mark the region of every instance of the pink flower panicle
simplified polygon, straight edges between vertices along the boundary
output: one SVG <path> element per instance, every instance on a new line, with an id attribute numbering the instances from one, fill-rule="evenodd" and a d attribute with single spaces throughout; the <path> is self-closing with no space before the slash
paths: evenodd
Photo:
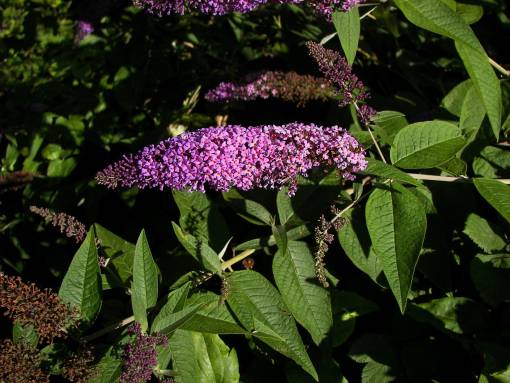
<path id="1" fill-rule="evenodd" d="M 343 11 L 347 11 L 353 7 L 365 1 L 363 0 L 312 0 L 308 1 L 300 0 L 135 0 L 135 4 L 151 13 L 161 16 L 175 13 L 184 14 L 185 12 L 194 10 L 202 13 L 214 15 L 222 15 L 234 12 L 247 13 L 265 4 L 299 4 L 308 3 L 320 13 L 329 18 L 335 9 L 339 9 Z"/>
<path id="2" fill-rule="evenodd" d="M 298 175 L 306 176 L 311 169 L 323 166 L 336 168 L 343 177 L 350 180 L 355 178 L 353 173 L 364 169 L 366 165 L 364 150 L 360 144 L 343 129 L 337 126 L 323 128 L 314 124 L 291 123 L 283 126 L 267 126 L 245 127 L 234 125 L 217 128 L 207 128 L 181 135 L 147 147 L 135 154 L 129 155 L 98 173 L 96 177 L 97 182 L 108 187 L 170 188 L 193 191 L 205 191 L 206 186 L 218 191 L 226 191 L 233 187 L 243 190 L 250 190 L 255 188 L 278 189 L 284 186 L 289 186 L 289 194 L 293 195 L 296 191 Z"/>
<path id="3" fill-rule="evenodd" d="M 168 343 L 168 339 L 165 335 L 159 334 L 153 336 L 142 334 L 140 323 L 135 323 L 127 330 L 131 335 L 135 335 L 135 340 L 131 343 L 126 345 L 123 355 L 123 364 L 122 373 L 120 379 L 120 383 L 137 383 L 146 382 L 151 379 L 153 369 L 157 362 L 157 355 L 156 346 L 166 346 Z"/>
<path id="4" fill-rule="evenodd" d="M 206 100 L 213 102 L 228 102 L 237 100 L 248 101 L 254 100 L 258 98 L 267 99 L 271 97 L 278 98 L 295 103 L 299 106 L 304 106 L 307 102 L 315 100 L 325 101 L 334 93 L 326 79 L 307 75 L 301 75 L 295 72 L 267 71 L 261 73 L 249 75 L 240 83 L 222 82 L 215 88 L 208 92 L 205 96 Z"/>

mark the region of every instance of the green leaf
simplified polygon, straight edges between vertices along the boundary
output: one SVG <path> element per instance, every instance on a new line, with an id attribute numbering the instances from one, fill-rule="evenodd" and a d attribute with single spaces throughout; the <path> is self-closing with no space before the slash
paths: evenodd
<path id="1" fill-rule="evenodd" d="M 200 292 L 194 294 L 186 301 L 186 305 L 200 305 L 201 307 L 190 320 L 181 326 L 182 329 L 207 333 L 224 334 L 246 334 L 246 330 L 242 328 L 224 303 L 221 303 L 221 297 L 211 292 Z"/>
<path id="2" fill-rule="evenodd" d="M 481 178 L 475 178 L 474 183 L 475 187 L 485 200 L 494 208 L 510 223 L 510 186 L 504 184 L 498 181 L 489 179 Z"/>
<path id="3" fill-rule="evenodd" d="M 361 383 L 388 383 L 395 382 L 397 377 L 395 376 L 394 369 L 391 367 L 374 361 L 370 361 L 363 367 L 361 379 Z"/>
<path id="4" fill-rule="evenodd" d="M 485 320 L 483 309 L 481 305 L 470 299 L 462 297 L 448 297 L 444 298 L 433 299 L 427 302 L 419 304 L 411 304 L 408 311 L 409 315 L 419 322 L 427 323 L 440 330 L 447 332 L 449 331 L 458 334 L 469 333 L 475 331 L 479 331 L 484 328 Z"/>
<path id="5" fill-rule="evenodd" d="M 479 130 L 486 115 L 486 112 L 484 108 L 480 108 L 481 101 L 482 101 L 475 87 L 471 87 L 466 94 L 466 96 L 462 105 L 460 120 L 460 126 L 461 130 L 466 137 L 474 137 L 477 131 Z"/>
<path id="6" fill-rule="evenodd" d="M 230 292 L 227 299 L 227 303 L 244 327 L 255 336 L 282 354 L 292 359 L 313 377 L 317 380 L 317 373 L 305 349 L 295 323 L 276 288 L 264 277 L 255 271 L 246 270 L 232 273 L 228 275 L 227 280 L 230 286 Z"/>
<path id="7" fill-rule="evenodd" d="M 392 163 L 399 167 L 407 169 L 422 169 L 435 167 L 444 163 L 453 157 L 464 146 L 466 142 L 457 126 L 447 122 L 441 121 L 426 121 L 412 124 L 401 130 L 396 136 L 392 146 L 390 155 Z"/>
<path id="8" fill-rule="evenodd" d="M 488 221 L 481 217 L 473 213 L 470 213 L 466 221 L 465 227 L 463 232 L 478 246 L 483 250 L 487 252 L 502 250 L 506 245 L 505 241 L 495 232 Z"/>
<path id="9" fill-rule="evenodd" d="M 239 365 L 235 349 L 230 349 L 221 339 L 218 335 L 193 332 L 182 330 L 177 330 L 169 341 L 169 345 L 172 352 L 173 368 L 176 372 L 175 377 L 175 383 L 195 383 L 199 382 L 208 383 L 234 383 L 239 382 L 240 377 L 239 370 Z"/>
<path id="10" fill-rule="evenodd" d="M 479 21 L 483 16 L 483 6 L 469 4 L 457 3 L 457 12 L 467 24 L 473 24 Z"/>
<path id="11" fill-rule="evenodd" d="M 325 209 L 330 205 L 332 200 L 338 196 L 338 178 L 336 172 L 332 172 L 317 182 L 307 179 L 300 179 L 299 187 L 296 195 L 291 198 L 289 197 L 287 188 L 281 189 L 277 195 L 277 207 L 280 223 L 287 228 L 301 225 L 307 222 L 316 220 L 320 212 Z"/>
<path id="12" fill-rule="evenodd" d="M 153 307 L 157 303 L 158 293 L 158 268 L 152 256 L 146 236 L 145 232 L 143 229 L 139 236 L 136 246 L 133 264 L 133 280 L 131 290 L 131 299 L 134 316 L 136 321 L 141 324 L 142 331 L 146 331 L 148 327 L 147 310 Z"/>
<path id="13" fill-rule="evenodd" d="M 356 267 L 369 276 L 373 281 L 377 283 L 382 272 L 382 266 L 380 260 L 376 255 L 367 230 L 363 213 L 361 209 L 355 209 L 347 212 L 344 216 L 347 220 L 346 224 L 338 231 L 338 239 L 343 250 Z"/>
<path id="14" fill-rule="evenodd" d="M 366 206 L 366 214 L 367 226 L 376 254 L 380 258 L 386 278 L 402 312 L 405 311 L 408 294 L 411 288 L 414 273 L 425 236 L 427 225 L 425 209 L 416 196 L 400 185 L 396 184 L 390 189 L 377 189 L 372 192 Z"/>
<path id="15" fill-rule="evenodd" d="M 494 307 L 506 301 L 510 300 L 510 269 L 496 267 L 501 260 L 505 260 L 508 262 L 510 259 L 510 254 L 496 254 L 492 255 L 478 255 L 470 262 L 470 274 L 476 289 L 485 302 Z"/>
<path id="16" fill-rule="evenodd" d="M 473 87 L 472 80 L 468 79 L 460 83 L 453 88 L 443 99 L 441 103 L 441 106 L 454 115 L 460 118 L 463 104 L 468 91 Z"/>
<path id="17" fill-rule="evenodd" d="M 110 260 L 109 269 L 112 270 L 121 282 L 126 285 L 130 280 L 132 276 L 133 262 L 135 250 L 135 245 L 114 234 L 102 226 L 96 223 L 94 226 L 96 231 L 96 235 L 100 243 L 101 249 Z"/>
<path id="18" fill-rule="evenodd" d="M 122 360 L 114 358 L 110 356 L 104 356 L 100 361 L 94 368 L 94 373 L 89 383 L 114 383 L 118 382 L 121 374 L 122 368 Z"/>
<path id="19" fill-rule="evenodd" d="M 215 273 L 221 271 L 221 263 L 218 254 L 206 243 L 190 234 L 183 232 L 181 228 L 172 221 L 172 225 L 177 238 L 186 250 L 198 261 L 201 266 L 210 271 Z"/>
<path id="20" fill-rule="evenodd" d="M 187 282 L 178 288 L 174 290 L 169 293 L 163 306 L 162 306 L 154 320 L 154 322 L 158 321 L 163 318 L 183 309 L 185 305 L 187 297 L 191 288 L 191 282 Z"/>
<path id="21" fill-rule="evenodd" d="M 361 173 L 365 174 L 372 175 L 400 182 L 409 184 L 414 186 L 418 186 L 422 185 L 422 181 L 415 179 L 406 173 L 391 165 L 371 158 L 367 158 L 368 165 L 366 169 Z"/>
<path id="22" fill-rule="evenodd" d="M 481 98 L 488 115 L 494 135 L 498 139 L 501 126 L 502 104 L 502 95 L 499 81 L 490 64 L 486 52 L 469 26 L 460 15 L 439 0 L 395 0 L 396 4 L 413 24 L 433 32 L 453 39 L 459 54 Z"/>
<path id="23" fill-rule="evenodd" d="M 153 323 L 151 327 L 151 333 L 160 333 L 164 334 L 168 336 L 169 335 L 182 326 L 193 317 L 196 313 L 202 306 L 198 304 L 192 306 L 188 306 L 181 310 L 165 315 L 160 314 L 155 318 Z"/>
<path id="24" fill-rule="evenodd" d="M 358 46 L 360 34 L 360 17 L 358 7 L 353 7 L 347 12 L 338 11 L 333 13 L 332 19 L 341 43 L 341 45 L 349 65 L 353 64 L 356 54 Z"/>
<path id="25" fill-rule="evenodd" d="M 33 347 L 37 346 L 39 338 L 38 334 L 33 325 L 22 325 L 20 322 L 16 321 L 13 326 L 12 335 L 13 342 L 16 344 L 24 343 L 29 345 Z"/>
<path id="26" fill-rule="evenodd" d="M 90 326 L 96 318 L 101 306 L 101 281 L 97 250 L 95 240 L 94 231 L 92 227 L 88 233 L 86 238 L 75 255 L 64 277 L 59 291 L 59 295 L 63 301 L 78 309 L 84 327 Z"/>
<path id="27" fill-rule="evenodd" d="M 391 145 L 393 142 L 395 136 L 398 132 L 409 124 L 404 114 L 400 112 L 392 111 L 379 111 L 373 120 L 374 125 L 374 129 L 381 139 L 384 144 Z"/>
<path id="28" fill-rule="evenodd" d="M 172 190 L 172 194 L 180 212 L 179 224 L 184 232 L 186 232 L 206 243 L 210 243 L 211 247 L 216 251 L 220 251 L 223 246 L 229 237 L 226 223 L 217 206 L 211 202 L 206 194 L 201 192 L 193 192 Z"/>
<path id="29" fill-rule="evenodd" d="M 456 157 L 455 157 L 438 166 L 438 168 L 445 172 L 457 177 L 460 176 L 466 176 L 467 170 L 467 163 L 464 161 Z"/>
<path id="30" fill-rule="evenodd" d="M 268 225 L 270 226 L 274 221 L 273 215 L 262 205 L 257 202 L 247 199 L 240 197 L 243 197 L 230 192 L 228 193 L 222 193 L 225 199 L 228 206 L 232 208 L 242 217 L 252 223 L 263 226 Z"/>
<path id="31" fill-rule="evenodd" d="M 306 242 L 288 241 L 286 248 L 280 248 L 273 258 L 273 273 L 275 281 L 284 302 L 298 322 L 310 333 L 315 344 L 319 345 L 327 336 L 331 329 L 333 322 L 330 296 L 328 291 L 318 284 L 316 280 L 315 269 L 313 255 Z"/>

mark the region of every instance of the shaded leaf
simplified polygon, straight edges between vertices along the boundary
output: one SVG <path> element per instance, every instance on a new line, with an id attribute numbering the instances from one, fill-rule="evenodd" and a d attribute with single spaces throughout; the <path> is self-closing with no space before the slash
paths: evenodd
<path id="1" fill-rule="evenodd" d="M 142 331 L 146 331 L 148 327 L 147 310 L 151 308 L 156 304 L 158 296 L 158 268 L 152 256 L 144 230 L 142 230 L 138 239 L 136 246 L 133 264 L 133 280 L 131 290 L 131 299 L 134 316 L 136 321 L 141 324 Z"/>
<path id="2" fill-rule="evenodd" d="M 366 213 L 367 227 L 376 253 L 381 261 L 383 269 L 391 289 L 396 298 L 402 312 L 405 311 L 408 296 L 421 249 L 425 237 L 427 222 L 425 210 L 423 206 L 413 194 L 398 184 L 391 189 L 377 189 L 372 192 L 366 206 Z"/>
<path id="3" fill-rule="evenodd" d="M 318 345 L 326 338 L 331 329 L 333 323 L 330 297 L 328 291 L 317 283 L 313 255 L 306 243 L 294 241 L 289 241 L 284 248 L 280 247 L 273 259 L 273 274 L 278 288 L 286 305 L 299 323 L 310 333 L 314 342 Z"/>
<path id="4" fill-rule="evenodd" d="M 101 305 L 101 281 L 97 250 L 95 240 L 94 231 L 92 227 L 88 233 L 86 238 L 75 255 L 64 277 L 59 291 L 59 295 L 63 301 L 68 303 L 78 309 L 84 326 L 86 327 L 91 325 L 100 309 Z"/>
<path id="5" fill-rule="evenodd" d="M 317 374 L 313 365 L 307 354 L 294 321 L 277 290 L 259 273 L 249 270 L 230 273 L 227 278 L 230 285 L 230 291 L 227 301 L 228 305 L 245 328 L 258 338 L 282 354 L 292 359 L 313 377 L 317 380 Z"/>
<path id="6" fill-rule="evenodd" d="M 483 250 L 487 252 L 490 252 L 503 249 L 506 245 L 505 241 L 495 232 L 488 221 L 481 217 L 473 213 L 470 213 L 466 221 L 465 227 L 463 232 L 477 245 Z"/>
<path id="7" fill-rule="evenodd" d="M 504 184 L 498 181 L 489 179 L 479 178 L 475 178 L 473 181 L 475 186 L 478 191 L 487 202 L 494 208 L 510 223 L 510 186 Z"/>

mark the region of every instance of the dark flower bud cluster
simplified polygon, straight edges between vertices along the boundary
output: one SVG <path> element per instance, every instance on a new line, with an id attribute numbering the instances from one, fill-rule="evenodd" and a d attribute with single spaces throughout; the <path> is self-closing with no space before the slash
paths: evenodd
<path id="1" fill-rule="evenodd" d="M 49 382 L 49 374 L 41 369 L 42 357 L 38 350 L 34 347 L 25 343 L 14 344 L 11 340 L 7 339 L 0 343 L 0 382 L 11 383 L 45 383 Z"/>
<path id="2" fill-rule="evenodd" d="M 331 220 L 327 220 L 322 214 L 314 231 L 314 239 L 316 244 L 315 259 L 315 269 L 316 275 L 319 281 L 325 288 L 329 287 L 329 284 L 327 280 L 325 266 L 325 256 L 329 249 L 329 245 L 334 241 L 335 237 L 330 231 L 333 229 L 337 231 L 341 229 L 345 224 L 345 220 L 340 216 L 341 212 L 333 205 L 331 208 L 331 212 L 335 217 Z"/>
<path id="3" fill-rule="evenodd" d="M 335 9 L 340 9 L 346 11 L 365 0 L 312 0 L 308 1 L 302 0 L 135 0 L 136 5 L 143 8 L 152 13 L 160 16 L 175 13 L 183 14 L 187 11 L 194 10 L 202 13 L 214 15 L 222 15 L 234 12 L 246 13 L 266 4 L 309 4 L 319 12 L 329 17 Z"/>
<path id="4" fill-rule="evenodd" d="M 77 313 L 61 301 L 60 298 L 49 289 L 42 290 L 32 283 L 28 284 L 23 282 L 20 277 L 8 276 L 0 272 L 0 308 L 5 310 L 4 314 L 14 321 L 18 322 L 23 325 L 31 325 L 36 329 L 39 336 L 39 341 L 45 341 L 52 342 L 55 337 L 66 338 L 66 329 L 77 322 Z"/>
<path id="5" fill-rule="evenodd" d="M 0 176 L 0 191 L 15 191 L 32 182 L 37 175 L 33 173 L 25 171 L 16 171 L 14 172 L 6 173 Z"/>
<path id="6" fill-rule="evenodd" d="M 213 102 L 229 102 L 238 100 L 249 101 L 259 98 L 266 99 L 272 97 L 295 103 L 299 106 L 305 106 L 308 102 L 316 100 L 321 101 L 326 101 L 335 93 L 326 79 L 307 75 L 301 75 L 295 72 L 267 71 L 262 73 L 249 75 L 240 83 L 224 82 L 220 83 L 217 87 L 208 92 L 205 96 L 206 100 Z"/>
<path id="7" fill-rule="evenodd" d="M 61 370 L 62 376 L 70 382 L 75 383 L 85 383 L 89 382 L 96 372 L 92 366 L 94 360 L 94 356 L 91 350 L 87 349 L 80 349 L 72 353 L 63 361 Z"/>
<path id="8" fill-rule="evenodd" d="M 322 45 L 314 42 L 308 42 L 307 45 L 310 55 L 314 58 L 318 65 L 319 69 L 329 82 L 331 86 L 335 88 L 335 93 L 340 99 L 339 105 L 342 107 L 352 104 L 356 105 L 358 115 L 363 125 L 367 126 L 376 113 L 375 109 L 363 103 L 371 97 L 368 90 L 362 82 L 352 71 L 352 69 L 344 57 L 343 57 L 336 51 L 324 48 Z"/>
<path id="9" fill-rule="evenodd" d="M 140 323 L 135 323 L 127 330 L 130 334 L 135 336 L 134 341 L 125 347 L 123 357 L 123 367 L 120 379 L 120 383 L 140 383 L 150 381 L 153 370 L 157 363 L 157 357 L 156 346 L 166 346 L 168 342 L 167 337 L 161 334 L 157 334 L 153 336 L 142 334 Z"/>
<path id="10" fill-rule="evenodd" d="M 48 222 L 54 226 L 59 228 L 60 232 L 64 234 L 69 238 L 73 238 L 78 243 L 82 242 L 85 238 L 87 233 L 85 225 L 79 221 L 74 217 L 64 213 L 58 213 L 51 210 L 47 208 L 43 208 L 34 206 L 30 206 L 30 211 L 44 218 Z"/>
<path id="11" fill-rule="evenodd" d="M 268 126 L 246 127 L 234 125 L 217 128 L 208 128 L 186 133 L 145 148 L 137 154 L 127 156 L 96 175 L 97 182 L 111 188 L 136 186 L 140 188 L 171 188 L 179 190 L 205 191 L 206 186 L 219 191 L 226 191 L 234 187 L 244 191 L 257 188 L 278 189 L 284 186 L 289 186 L 289 195 L 293 195 L 297 188 L 297 177 L 307 175 L 310 170 L 322 166 L 336 168 L 342 177 L 350 180 L 355 178 L 353 173 L 363 170 L 366 166 L 364 151 L 361 145 L 343 129 L 336 126 L 325 128 L 312 124 L 291 123 L 283 126 Z"/>

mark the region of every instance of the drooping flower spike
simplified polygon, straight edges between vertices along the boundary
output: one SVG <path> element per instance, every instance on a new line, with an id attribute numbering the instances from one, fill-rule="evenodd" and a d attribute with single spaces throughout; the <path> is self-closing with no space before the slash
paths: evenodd
<path id="1" fill-rule="evenodd" d="M 283 126 L 268 126 L 246 127 L 234 125 L 217 128 L 208 128 L 186 133 L 150 146 L 133 155 L 127 155 L 122 159 L 97 174 L 96 179 L 98 183 L 109 187 L 170 188 L 180 190 L 205 191 L 206 187 L 220 191 L 226 191 L 234 187 L 244 191 L 258 188 L 273 189 L 289 186 L 289 194 L 293 196 L 297 187 L 297 177 L 307 175 L 311 169 L 323 166 L 337 169 L 345 179 L 354 179 L 353 173 L 363 170 L 366 166 L 364 151 L 361 145 L 343 129 L 336 126 L 323 128 L 314 124 L 291 123 Z"/>
<path id="2" fill-rule="evenodd" d="M 301 75 L 295 72 L 267 71 L 261 73 L 249 75 L 241 83 L 222 82 L 215 88 L 206 93 L 205 99 L 212 102 L 251 101 L 257 99 L 279 98 L 283 100 L 295 103 L 299 106 L 305 106 L 308 102 L 316 100 L 325 101 L 333 96 L 334 90 L 330 85 L 326 79 L 307 75 Z"/>
<path id="3" fill-rule="evenodd" d="M 222 15 L 234 12 L 246 13 L 252 11 L 262 5 L 267 4 L 309 4 L 319 12 L 329 18 L 335 9 L 339 9 L 343 11 L 347 11 L 354 6 L 364 2 L 364 0 L 312 0 L 308 1 L 302 0 L 135 0 L 135 4 L 143 8 L 152 13 L 160 16 L 175 13 L 183 14 L 187 11 L 192 10 L 207 14 L 216 15 Z"/>

